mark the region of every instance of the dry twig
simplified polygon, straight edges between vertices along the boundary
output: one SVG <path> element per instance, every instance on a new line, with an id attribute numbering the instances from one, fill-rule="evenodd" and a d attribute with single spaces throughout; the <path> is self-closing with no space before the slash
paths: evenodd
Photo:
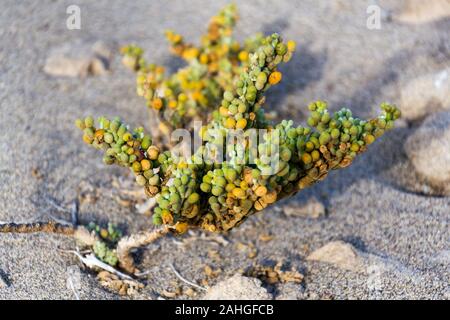
<path id="1" fill-rule="evenodd" d="M 173 264 L 169 263 L 170 268 L 171 268 L 174 273 L 179 279 L 187 284 L 196 288 L 200 290 L 207 291 L 207 289 L 201 286 L 184 278 L 175 268 Z"/>
<path id="2" fill-rule="evenodd" d="M 73 236 L 77 240 L 88 246 L 92 246 L 98 238 L 94 234 L 90 233 L 85 227 L 81 226 L 76 227 L 71 225 L 57 223 L 53 221 L 45 222 L 24 223 L 20 224 L 12 223 L 6 223 L 0 224 L 0 233 L 34 233 L 41 232 L 59 234 L 70 236 Z"/>
<path id="3" fill-rule="evenodd" d="M 105 263 L 100 260 L 93 254 L 89 254 L 84 257 L 79 253 L 77 251 L 71 250 L 67 250 L 69 251 L 65 251 L 75 254 L 78 257 L 83 264 L 90 268 L 99 268 L 101 269 L 109 272 L 116 275 L 121 278 L 127 280 L 132 280 L 134 279 L 130 276 L 117 270 L 111 266 Z"/>

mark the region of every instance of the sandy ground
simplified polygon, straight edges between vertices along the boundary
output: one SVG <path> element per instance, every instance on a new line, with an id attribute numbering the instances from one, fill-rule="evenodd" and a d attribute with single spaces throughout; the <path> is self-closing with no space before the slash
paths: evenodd
<path id="1" fill-rule="evenodd" d="M 121 206 L 110 196 L 113 177 L 128 177 L 125 170 L 103 166 L 98 153 L 84 146 L 73 123 L 76 118 L 87 114 L 112 116 L 120 115 L 132 125 L 146 125 L 143 101 L 135 95 L 134 76 L 121 66 L 119 56 L 114 56 L 109 74 L 84 79 L 52 77 L 42 71 L 46 58 L 52 49 L 79 39 L 112 41 L 118 44 L 139 43 L 146 51 L 147 57 L 171 67 L 179 63 L 169 56 L 163 33 L 166 28 L 178 30 L 194 42 L 207 21 L 226 1 L 25 1 L 3 0 L 0 8 L 0 221 L 28 222 L 49 214 L 68 220 L 68 215 L 49 205 L 48 198 L 66 207 L 81 192 L 101 191 L 96 202 L 85 202 L 80 208 L 81 221 L 111 221 L 126 227 L 129 233 L 151 226 L 150 220 L 133 209 Z M 183 276 L 200 284 L 205 278 L 204 265 L 223 270 L 216 278 L 208 278 L 210 285 L 252 265 L 282 260 L 306 275 L 303 283 L 267 287 L 274 297 L 341 299 L 350 298 L 449 298 L 449 226 L 450 198 L 426 196 L 407 187 L 406 181 L 415 181 L 414 173 L 409 168 L 401 145 L 414 128 L 400 126 L 389 133 L 349 168 L 332 174 L 326 181 L 250 219 L 240 228 L 225 236 L 230 243 L 225 246 L 209 240 L 194 240 L 182 246 L 176 244 L 182 239 L 169 238 L 139 253 L 139 268 L 149 271 L 145 289 L 132 298 L 157 298 L 164 290 L 173 291 L 180 286 L 187 289 L 167 267 L 172 262 Z M 242 18 L 236 31 L 239 39 L 258 31 L 281 32 L 284 37 L 297 41 L 299 48 L 289 67 L 284 66 L 283 85 L 273 90 L 268 108 L 277 108 L 282 115 L 301 121 L 309 101 L 320 98 L 328 101 L 333 109 L 348 105 L 360 117 L 375 115 L 379 103 L 384 101 L 397 102 L 399 88 L 403 82 L 449 64 L 450 25 L 448 19 L 422 25 L 402 25 L 384 17 L 381 30 L 366 29 L 366 6 L 376 2 L 386 9 L 395 8 L 397 1 L 279 1 L 269 6 L 265 1 L 247 1 L 238 4 Z M 2 234 L 0 238 L 0 275 L 9 286 L 0 286 L 0 299 L 72 299 L 76 296 L 65 284 L 72 266 L 82 267 L 74 256 L 57 249 L 75 249 L 74 241 L 60 236 Z M 310 252 L 332 240 L 343 240 L 363 252 L 393 267 L 379 271 L 379 289 L 375 292 L 370 290 L 368 275 L 343 270 L 327 264 L 308 262 L 304 259 Z M 318 219 L 288 217 L 281 211 L 284 205 L 296 205 L 314 195 L 327 206 L 327 216 Z M 91 271 L 81 271 L 78 292 L 81 299 L 118 299 L 119 295 L 100 286 Z M 82 30 L 67 30 L 65 9 L 71 4 L 81 6 Z M 238 243 L 256 247 L 255 258 Z M 263 242 L 260 238 L 261 233 L 274 235 L 271 241 Z"/>

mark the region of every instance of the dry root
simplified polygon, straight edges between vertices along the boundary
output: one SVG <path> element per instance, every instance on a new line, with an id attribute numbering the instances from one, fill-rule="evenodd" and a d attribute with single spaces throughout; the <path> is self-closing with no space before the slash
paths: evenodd
<path id="1" fill-rule="evenodd" d="M 125 271 L 131 274 L 134 274 L 136 270 L 131 252 L 134 249 L 145 246 L 151 243 L 164 236 L 170 232 L 171 228 L 166 226 L 159 229 L 146 231 L 126 237 L 122 238 L 119 242 L 117 246 L 117 255 L 119 262 L 119 266 Z"/>
<path id="2" fill-rule="evenodd" d="M 28 223 L 20 224 L 12 223 L 0 224 L 0 233 L 33 233 L 40 232 L 61 234 L 68 235 L 74 235 L 76 229 L 72 226 L 58 223 L 52 221 L 48 222 L 44 222 Z"/>
<path id="3" fill-rule="evenodd" d="M 72 225 L 66 224 L 57 223 L 53 221 L 45 222 L 25 223 L 21 224 L 11 223 L 0 224 L 0 233 L 35 233 L 42 232 L 47 233 L 60 234 L 64 235 L 71 236 L 77 240 L 85 245 L 90 246 L 94 245 L 97 238 L 94 234 L 88 231 L 85 227 L 81 226 L 76 227 Z"/>

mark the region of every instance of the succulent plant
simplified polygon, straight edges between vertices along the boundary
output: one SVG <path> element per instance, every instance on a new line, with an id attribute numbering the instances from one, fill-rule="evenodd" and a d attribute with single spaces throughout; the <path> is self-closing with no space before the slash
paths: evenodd
<path id="1" fill-rule="evenodd" d="M 185 125 L 188 130 L 190 121 L 198 118 L 208 121 L 195 133 L 200 136 L 202 143 L 190 157 L 181 157 L 169 148 L 153 145 L 151 137 L 145 134 L 142 128 L 132 130 L 118 119 L 110 121 L 102 117 L 95 128 L 91 117 L 77 121 L 77 126 L 84 131 L 83 140 L 89 144 L 104 151 L 104 163 L 129 167 L 135 174 L 137 183 L 144 187 L 149 197 L 156 197 L 157 205 L 154 209 L 153 223 L 172 226 L 179 234 L 191 227 L 198 227 L 210 231 L 226 231 L 238 225 L 252 214 L 325 178 L 330 170 L 346 167 L 376 139 L 393 126 L 400 113 L 393 105 L 381 104 L 382 114 L 377 118 L 366 121 L 354 117 L 346 107 L 333 114 L 328 113 L 326 102 L 316 101 L 308 106 L 310 113 L 306 125 L 295 126 L 291 120 L 272 125 L 264 115 L 265 92 L 283 79 L 278 67 L 281 63 L 289 61 L 295 49 L 294 41 L 285 41 L 277 34 L 253 37 L 242 46 L 230 36 L 237 18 L 235 6 L 228 6 L 212 20 L 199 48 L 186 43 L 181 36 L 171 31 L 166 33 L 173 52 L 187 61 L 188 65 L 169 77 L 165 77 L 161 67 L 149 64 L 142 57 L 143 51 L 135 46 L 123 47 L 124 62 L 137 72 L 138 93 L 146 98 L 149 106 L 165 115 L 171 129 Z M 243 137 L 252 130 L 261 133 L 257 141 L 228 139 L 231 133 Z"/>
<path id="2" fill-rule="evenodd" d="M 158 113 L 160 121 L 160 130 L 167 131 L 174 128 L 185 128 L 194 120 L 207 120 L 207 116 L 213 111 L 220 102 L 224 91 L 233 89 L 233 84 L 247 65 L 249 60 L 249 53 L 257 48 L 263 39 L 262 35 L 258 34 L 247 39 L 241 44 L 231 36 L 238 17 L 235 5 L 228 5 L 215 16 L 211 20 L 206 34 L 202 36 L 198 47 L 185 42 L 182 36 L 170 30 L 165 33 L 166 37 L 170 44 L 171 52 L 186 61 L 187 65 L 168 77 L 165 73 L 164 67 L 149 63 L 143 58 L 144 52 L 141 48 L 135 45 L 126 46 L 121 49 L 124 64 L 137 73 L 137 94 L 145 98 L 147 106 Z"/>

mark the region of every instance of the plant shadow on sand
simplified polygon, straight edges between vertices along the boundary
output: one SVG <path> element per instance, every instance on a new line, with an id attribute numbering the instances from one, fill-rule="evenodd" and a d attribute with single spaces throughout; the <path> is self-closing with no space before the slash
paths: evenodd
<path id="1" fill-rule="evenodd" d="M 357 158 L 352 165 L 338 172 L 330 172 L 326 179 L 299 193 L 290 199 L 286 199 L 284 203 L 292 205 L 306 200 L 313 197 L 319 198 L 327 207 L 330 203 L 329 198 L 343 195 L 349 187 L 361 180 L 374 180 L 403 192 L 425 196 L 420 190 L 422 186 L 426 185 L 415 173 L 403 148 L 404 142 L 415 130 L 422 120 L 417 122 L 405 123 L 386 133 L 384 137 L 369 147 L 366 153 Z M 422 53 L 411 49 L 406 49 L 400 51 L 382 65 L 379 72 L 369 77 L 349 98 L 344 98 L 329 108 L 335 110 L 342 107 L 348 107 L 353 110 L 357 110 L 354 114 L 359 117 L 368 118 L 375 116 L 374 110 L 382 102 L 383 91 L 386 87 L 396 85 L 399 81 L 400 74 L 406 69 L 413 59 L 419 58 Z M 437 62 L 442 61 L 443 57 L 448 56 L 448 52 L 441 46 L 433 52 L 425 53 Z M 312 70 L 307 70 L 307 74 L 321 74 L 321 64 L 315 67 L 303 62 Z M 292 77 L 302 77 L 302 73 L 297 72 L 297 68 L 293 67 L 289 69 Z M 364 244 L 358 240 L 354 245 L 363 248 Z M 310 77 L 309 81 L 320 81 L 320 78 Z M 415 186 L 409 184 L 404 181 L 417 182 Z M 292 82 L 305 81 L 305 79 L 299 80 L 293 79 Z M 304 123 L 305 119 L 295 119 Z M 301 56 L 298 61 L 302 61 Z"/>

